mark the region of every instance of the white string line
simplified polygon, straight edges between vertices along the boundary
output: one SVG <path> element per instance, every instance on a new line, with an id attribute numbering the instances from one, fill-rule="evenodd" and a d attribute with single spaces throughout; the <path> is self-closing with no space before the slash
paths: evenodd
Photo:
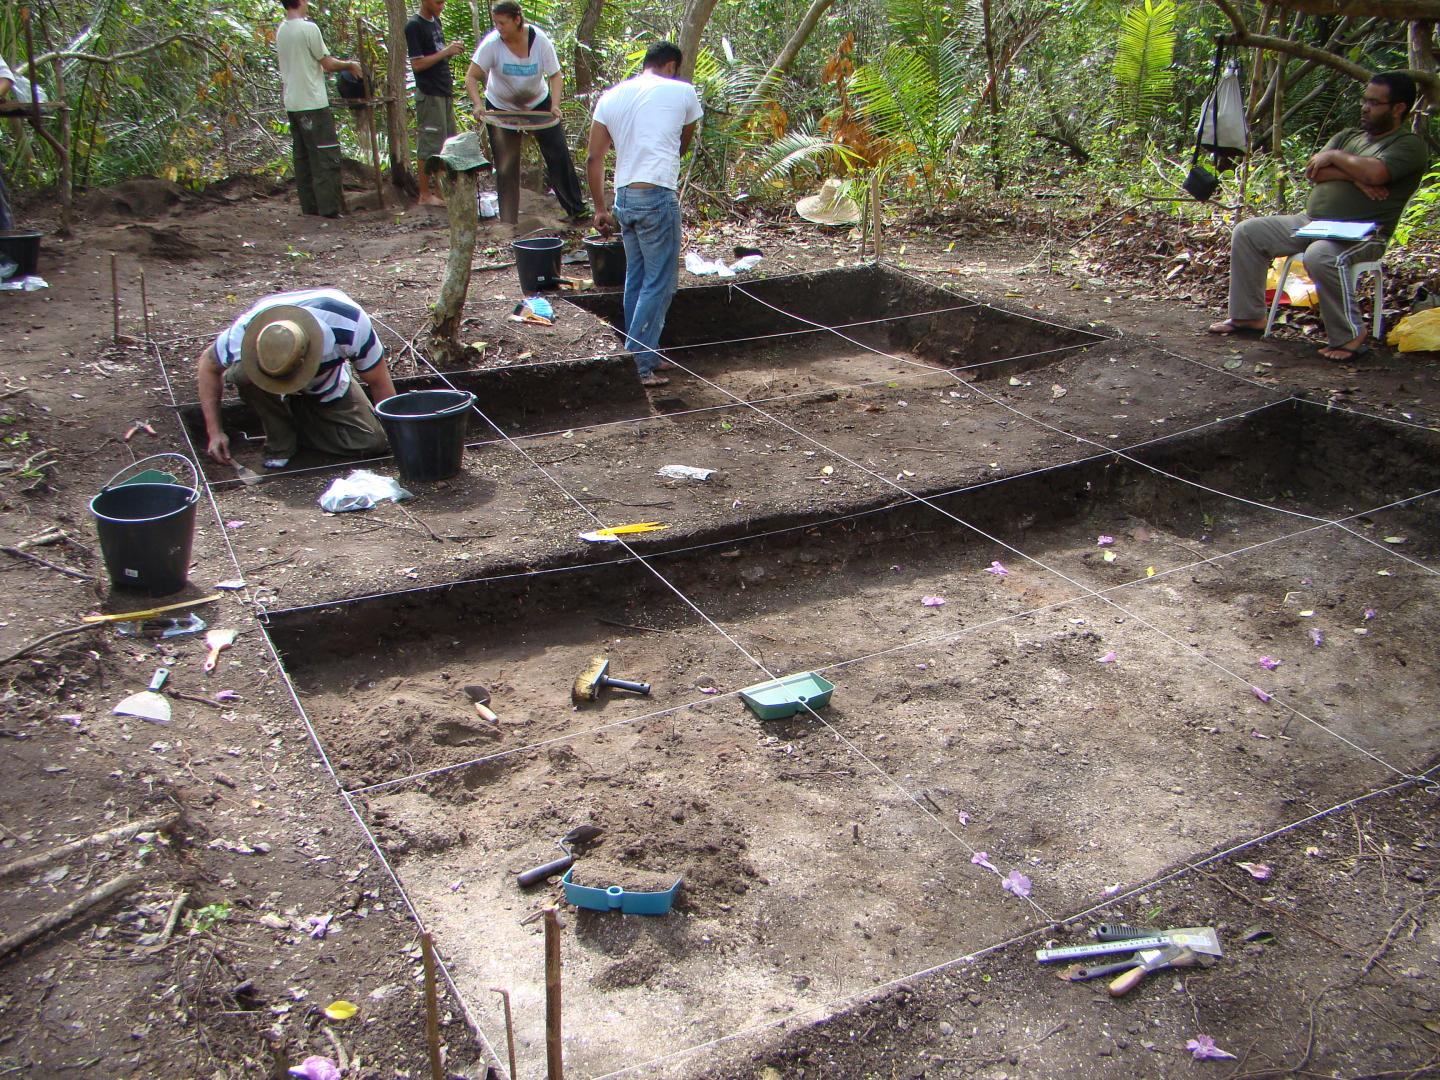
<path id="1" fill-rule="evenodd" d="M 350 794 L 361 794 L 426 779 L 456 770 L 493 762 L 516 754 L 538 750 L 556 743 L 591 737 L 597 733 L 662 717 L 707 703 L 734 697 L 738 690 L 709 696 L 587 729 L 581 729 L 532 743 L 352 789 Z M 954 642 L 968 635 L 1064 608 L 1092 598 L 1081 594 L 922 638 L 817 668 L 819 672 L 834 671 L 883 657 Z M 1303 537 L 1328 528 L 1326 524 L 1315 524 L 1302 529 L 1157 572 L 1153 577 L 1132 579 L 1105 587 L 1100 593 L 1117 592 L 1233 558 L 1243 557 L 1263 548 Z M 1425 496 L 1416 496 L 1355 515 L 1361 517 L 1439 493 L 1437 489 Z M 272 612 L 273 617 L 332 605 L 318 605 Z M 476 580 L 497 581 L 529 575 L 508 575 L 504 578 Z M 592 567 L 564 567 L 568 570 L 595 569 Z M 809 529 L 815 526 L 806 524 L 791 529 Z M 878 513 L 895 507 L 885 507 L 868 513 Z M 617 561 L 614 565 L 631 562 L 627 559 Z M 444 588 L 448 586 L 431 586 L 426 589 Z"/>
<path id="2" fill-rule="evenodd" d="M 247 584 L 244 593 L 258 613 L 256 624 L 312 744 L 342 801 L 362 832 L 421 932 L 426 932 L 426 924 L 378 842 L 346 792 L 320 739 L 301 702 L 263 619 L 264 608 L 253 596 Z M 500 1059 L 479 1025 L 437 947 L 433 956 L 469 1028 L 492 1061 L 499 1063 Z M 225 527 L 223 515 L 208 482 L 199 473 L 199 482 L 203 484 L 219 531 L 237 575 L 243 579 L 244 573 Z M 151 342 L 151 348 L 171 402 L 175 401 L 174 389 L 161 350 Z M 199 461 L 199 452 L 186 425 L 182 421 L 179 426 L 194 461 Z"/>
<path id="3" fill-rule="evenodd" d="M 810 1006 L 783 1018 L 752 1025 L 698 1044 L 676 1050 L 596 1076 L 590 1080 L 608 1080 L 649 1069 L 735 1041 L 747 1039 L 794 1024 L 808 1028 L 815 1017 L 835 1017 L 902 987 L 932 978 L 958 966 L 971 963 L 987 955 L 1004 950 L 1049 932 L 1051 927 L 1040 927 L 967 953 L 867 988 L 862 992 L 842 996 Z M 1129 897 L 1164 884 L 1233 854 L 1338 813 L 1380 796 L 1391 795 L 1417 784 L 1420 780 L 1408 779 L 1380 789 L 1373 790 L 1234 846 L 1225 851 L 1188 864 L 1175 871 L 1144 883 L 1064 919 L 1062 924 L 1068 924 L 1113 907 Z"/>
<path id="4" fill-rule="evenodd" d="M 1374 420 L 1398 426 L 1413 428 L 1430 433 L 1440 432 L 1440 426 L 1423 424 L 1413 421 L 1365 411 L 1348 405 L 1336 403 L 1333 398 L 1322 403 L 1298 396 L 1294 399 L 1314 408 L 1318 408 L 1328 412 L 1338 412 Z"/>
<path id="5" fill-rule="evenodd" d="M 655 567 L 621 535 L 616 539 L 651 575 L 680 600 L 769 679 L 777 678 L 774 673 L 704 611 L 682 590 Z M 890 785 L 972 856 L 976 851 L 941 818 L 926 807 L 896 779 L 846 739 L 826 721 L 810 710 L 838 739 L 871 767 L 882 780 Z M 535 468 L 567 499 L 593 520 L 599 526 L 603 527 L 603 520 L 568 490 L 559 480 L 538 463 L 517 443 L 507 437 L 502 429 L 490 419 L 475 402 L 470 407 L 521 456 Z M 412 346 L 415 356 L 453 389 L 454 385 Z M 1049 922 L 1050 916 L 1028 895 L 1025 900 Z"/>
<path id="6" fill-rule="evenodd" d="M 1177 358 L 1206 370 L 1272 393 L 1275 388 L 1237 373 L 1212 366 L 1202 361 L 1171 350 L 1161 345 L 1143 342 L 1149 347 Z M 898 273 L 908 276 L 930 287 L 948 291 L 945 287 L 929 281 L 903 267 L 891 267 Z M 1126 338 L 1138 341 L 1133 334 L 1129 334 L 1122 330 L 1109 340 L 1119 340 Z M 967 299 L 971 298 L 961 290 L 955 294 L 960 295 Z"/>
<path id="7" fill-rule="evenodd" d="M 628 555 L 618 559 L 470 578 L 421 586 L 403 590 L 359 595 L 270 610 L 272 616 L 291 616 L 310 611 L 338 607 L 400 595 L 408 595 L 566 572 L 594 570 L 601 567 L 628 565 L 634 560 Z M 656 559 L 694 553 L 712 548 L 749 544 L 789 533 L 840 524 L 912 505 L 917 501 L 906 497 L 879 506 L 754 533 L 665 550 L 651 555 Z M 932 494 L 932 498 L 951 498 L 974 493 L 982 489 L 1093 463 L 1112 456 L 1114 451 L 1108 451 L 1044 466 L 1021 473 L 989 478 L 958 488 L 947 489 Z M 1240 420 L 1286 403 L 1282 401 L 1266 403 L 1241 413 L 1204 422 L 1132 445 L 1131 450 L 1153 446 L 1235 420 Z M 1387 506 L 1365 513 L 1378 513 Z"/>
<path id="8" fill-rule="evenodd" d="M 909 496 L 999 547 L 1085 592 L 1163 637 L 1185 653 L 1212 667 L 1249 688 L 1253 682 L 1214 659 L 1193 649 L 1151 621 L 1092 589 L 1039 559 L 1006 542 L 938 505 L 932 498 L 919 495 L 886 476 L 868 468 L 842 452 L 823 443 L 809 434 L 749 403 L 745 406 L 772 423 L 790 432 L 872 478 Z M 1283 707 L 1401 777 L 1410 775 L 1385 761 L 1380 757 L 1280 699 L 1272 695 Z M 729 394 L 724 388 L 695 373 L 690 374 L 721 392 Z M 1047 425 L 1043 425 L 1068 437 L 1077 437 Z M 999 401 L 1003 406 L 1023 417 L 1023 413 Z M 1136 464 L 1154 471 L 1159 471 L 1136 460 Z M 865 348 L 862 343 L 837 335 Z M 1325 520 L 1297 514 L 1310 520 Z M 964 384 L 974 388 L 976 384 Z M 1263 504 L 1252 504 L 1264 508 Z"/>
<path id="9" fill-rule="evenodd" d="M 1170 472 L 1152 464 L 1130 457 L 1122 450 L 1115 450 L 1118 456 L 1157 474 L 1228 500 L 1247 502 L 1259 508 L 1312 521 L 1334 523 L 1328 519 L 1245 498 Z M 1080 443 L 1104 449 L 1105 444 L 1058 427 L 1020 409 L 996 395 L 990 394 L 975 384 L 956 379 L 983 397 L 1035 425 Z M 1387 545 L 1344 526 L 1339 526 L 1345 531 L 1398 559 L 1434 575 L 1440 575 L 1440 571 L 1401 553 L 1392 545 Z M 878 350 L 873 350 L 881 355 L 901 364 L 914 364 L 912 360 Z M 836 336 L 864 348 L 873 348 L 831 329 Z M 775 307 L 776 311 L 794 318 L 802 318 Z M 757 299 L 760 303 L 771 306 L 767 301 Z M 743 287 L 736 285 L 736 289 L 743 292 Z"/>

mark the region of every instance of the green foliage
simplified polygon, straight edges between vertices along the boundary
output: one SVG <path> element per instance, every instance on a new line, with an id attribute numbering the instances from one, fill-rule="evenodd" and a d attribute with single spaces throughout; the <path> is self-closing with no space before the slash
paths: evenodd
<path id="1" fill-rule="evenodd" d="M 1395 231 L 1393 239 L 1399 246 L 1407 246 L 1414 240 L 1432 240 L 1440 238 L 1440 163 L 1437 163 L 1426 175 L 1408 204 L 1400 222 Z"/>
<path id="2" fill-rule="evenodd" d="M 204 934 L 220 923 L 228 919 L 232 910 L 232 904 L 228 901 L 220 901 L 200 908 L 186 916 L 185 925 L 188 933 L 193 936 Z"/>
<path id="3" fill-rule="evenodd" d="M 1120 23 L 1113 70 L 1119 94 L 1117 105 L 1120 116 L 1129 121 L 1144 123 L 1171 98 L 1174 84 L 1173 58 L 1175 49 L 1177 8 L 1171 0 L 1145 0 L 1127 12 Z"/>

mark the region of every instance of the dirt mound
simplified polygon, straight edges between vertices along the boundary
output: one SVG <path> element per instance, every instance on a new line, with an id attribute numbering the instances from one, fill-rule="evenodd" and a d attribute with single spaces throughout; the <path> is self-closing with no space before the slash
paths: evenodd
<path id="1" fill-rule="evenodd" d="M 153 219 L 166 216 L 178 207 L 191 203 L 197 198 L 176 183 L 155 178 L 136 178 L 111 187 L 92 190 L 85 195 L 80 204 L 81 211 L 94 222 L 119 219 Z"/>
<path id="2" fill-rule="evenodd" d="M 226 178 L 208 186 L 203 192 L 206 197 L 219 199 L 229 203 L 250 199 L 271 197 L 284 191 L 286 187 L 284 182 L 272 176 L 241 174 Z"/>
<path id="3" fill-rule="evenodd" d="M 135 224 L 124 228 L 113 243 L 116 248 L 140 255 L 147 255 L 170 262 L 185 262 L 205 258 L 215 253 L 211 249 L 197 242 L 181 229 L 176 227 Z"/>

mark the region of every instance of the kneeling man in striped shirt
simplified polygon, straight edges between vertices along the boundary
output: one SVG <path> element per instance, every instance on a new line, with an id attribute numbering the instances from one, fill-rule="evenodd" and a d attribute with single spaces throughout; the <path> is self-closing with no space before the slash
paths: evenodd
<path id="1" fill-rule="evenodd" d="M 260 416 L 265 436 L 265 467 L 275 469 L 286 467 L 300 445 L 343 458 L 386 454 L 389 443 L 370 402 L 351 370 L 364 382 L 376 404 L 396 394 L 380 342 L 366 313 L 346 293 L 333 289 L 313 289 L 272 295 L 259 301 L 216 337 L 198 359 L 198 392 L 207 434 L 207 454 L 221 464 L 234 464 L 221 420 L 221 403 L 226 383 L 234 386 L 243 400 Z"/>

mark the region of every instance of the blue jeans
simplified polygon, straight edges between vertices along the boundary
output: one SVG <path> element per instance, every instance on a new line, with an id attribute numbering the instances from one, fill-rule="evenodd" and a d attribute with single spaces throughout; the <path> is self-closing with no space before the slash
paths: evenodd
<path id="1" fill-rule="evenodd" d="M 620 225 L 627 263 L 624 291 L 624 313 L 627 348 L 634 352 L 640 377 L 651 375 L 661 361 L 661 357 L 653 351 L 658 346 L 670 304 L 678 284 L 678 262 L 682 237 L 680 209 L 676 192 L 665 188 L 634 188 L 627 186 L 616 192 L 615 215 Z"/>

